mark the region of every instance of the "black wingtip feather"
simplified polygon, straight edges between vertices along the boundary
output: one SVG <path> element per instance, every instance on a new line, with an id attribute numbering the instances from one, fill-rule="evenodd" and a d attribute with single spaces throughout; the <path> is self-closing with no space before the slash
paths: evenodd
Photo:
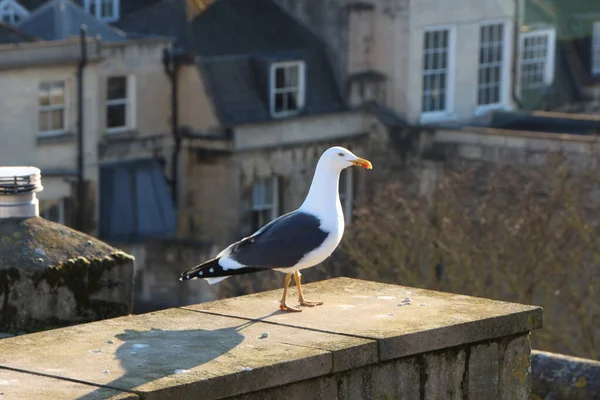
<path id="1" fill-rule="evenodd" d="M 213 278 L 245 274 L 263 271 L 266 269 L 249 267 L 237 269 L 232 269 L 226 270 L 221 267 L 218 262 L 219 260 L 215 258 L 186 271 L 181 274 L 179 280 L 183 281 L 204 278 Z"/>
<path id="2" fill-rule="evenodd" d="M 207 277 L 212 277 L 212 275 L 206 273 L 209 269 L 216 267 L 222 268 L 218 265 L 218 261 L 216 258 L 207 261 L 192 268 L 186 271 L 181 274 L 179 280 L 182 281 L 195 279 Z"/>

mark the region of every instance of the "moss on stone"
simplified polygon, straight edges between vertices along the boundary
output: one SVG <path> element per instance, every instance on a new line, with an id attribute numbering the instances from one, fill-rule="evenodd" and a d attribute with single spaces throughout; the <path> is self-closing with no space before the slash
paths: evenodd
<path id="1" fill-rule="evenodd" d="M 67 264 L 73 264 L 84 265 L 86 260 L 92 265 L 105 265 L 110 264 L 121 265 L 134 260 L 132 256 L 122 252 L 91 236 L 39 217 L 23 219 L 0 219 L 0 269 L 10 268 L 16 265 L 23 270 L 41 270 L 51 267 L 61 267 Z"/>
<path id="2" fill-rule="evenodd" d="M 33 273 L 33 280 L 36 287 L 45 281 L 53 290 L 60 287 L 67 287 L 73 294 L 76 301 L 78 312 L 83 316 L 93 313 L 102 318 L 109 318 L 120 313 L 120 304 L 110 303 L 119 308 L 118 312 L 110 311 L 113 307 L 105 302 L 97 300 L 92 300 L 93 295 L 103 289 L 112 286 L 111 282 L 101 278 L 105 273 L 109 272 L 115 267 L 130 262 L 133 258 L 121 252 L 116 252 L 100 258 L 88 259 L 84 257 L 71 258 L 61 264 Z"/>
<path id="3" fill-rule="evenodd" d="M 7 325 L 13 320 L 17 313 L 17 309 L 9 303 L 9 296 L 11 287 L 20 280 L 20 276 L 19 271 L 15 268 L 10 268 L 6 269 L 0 269 L 0 327 Z"/>
<path id="4" fill-rule="evenodd" d="M 24 329 L 16 324 L 17 310 L 10 310 L 9 296 L 11 289 L 18 280 L 25 277 L 31 280 L 36 288 L 44 282 L 53 290 L 64 286 L 71 291 L 76 301 L 78 320 L 87 321 L 114 317 L 126 314 L 130 305 L 94 299 L 95 294 L 106 288 L 114 288 L 115 284 L 111 279 L 102 278 L 104 274 L 115 268 L 134 261 L 133 257 L 108 245 L 88 235 L 44 219 L 36 217 L 25 219 L 8 219 L 0 220 L 0 312 L 0 329 Z M 69 324 L 64 321 L 31 321 L 26 330 L 62 326 Z"/>

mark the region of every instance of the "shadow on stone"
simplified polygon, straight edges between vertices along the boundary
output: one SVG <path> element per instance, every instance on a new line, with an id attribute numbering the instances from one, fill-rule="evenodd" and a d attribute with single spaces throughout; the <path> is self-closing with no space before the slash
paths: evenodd
<path id="1" fill-rule="evenodd" d="M 82 400 L 101 399 L 106 392 L 105 387 L 138 394 L 142 394 L 146 390 L 136 390 L 139 386 L 151 384 L 164 378 L 171 378 L 175 381 L 183 375 L 187 374 L 189 370 L 211 361 L 225 354 L 239 345 L 244 341 L 244 336 L 240 331 L 259 321 L 282 312 L 278 310 L 270 314 L 253 321 L 242 321 L 236 326 L 212 330 L 201 329 L 185 330 L 172 330 L 152 328 L 146 331 L 127 329 L 122 333 L 115 335 L 115 342 L 122 342 L 114 354 L 124 372 L 119 378 L 107 383 L 97 390 L 78 398 Z M 169 386 L 169 382 L 160 382 L 156 386 Z M 103 371 L 104 374 L 112 371 Z M 215 370 L 215 375 L 220 372 Z"/>
<path id="2" fill-rule="evenodd" d="M 123 375 L 104 386 L 124 391 L 137 392 L 133 389 L 139 386 L 171 375 L 186 374 L 188 370 L 208 362 L 226 353 L 241 343 L 245 337 L 237 331 L 244 326 L 210 330 L 197 329 L 193 330 L 172 330 L 153 329 L 145 331 L 128 330 L 115 336 L 124 342 L 116 351 L 115 355 L 124 371 Z M 99 399 L 104 391 L 100 389 L 79 398 L 83 400 Z M 189 343 L 195 343 L 196 351 L 190 351 Z"/>

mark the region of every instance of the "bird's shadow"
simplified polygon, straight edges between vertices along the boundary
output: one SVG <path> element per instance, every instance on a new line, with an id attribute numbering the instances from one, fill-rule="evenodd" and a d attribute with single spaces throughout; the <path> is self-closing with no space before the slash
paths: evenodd
<path id="1" fill-rule="evenodd" d="M 110 389 L 128 392 L 137 393 L 136 388 L 142 385 L 174 374 L 185 373 L 189 370 L 211 361 L 228 352 L 244 342 L 245 336 L 240 331 L 259 321 L 282 312 L 278 310 L 258 319 L 243 322 L 236 326 L 212 330 L 206 329 L 174 330 L 152 328 L 151 330 L 139 331 L 132 329 L 127 329 L 122 333 L 115 335 L 116 339 L 122 341 L 114 355 L 119 360 L 124 373 L 117 378 L 94 391 L 78 398 L 82 400 L 102 399 L 111 397 L 114 393 Z M 190 309 L 185 310 L 199 312 Z"/>

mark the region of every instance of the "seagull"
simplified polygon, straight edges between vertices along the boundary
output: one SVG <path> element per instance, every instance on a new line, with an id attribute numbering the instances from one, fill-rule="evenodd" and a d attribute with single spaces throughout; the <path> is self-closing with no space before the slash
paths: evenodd
<path id="1" fill-rule="evenodd" d="M 371 161 L 358 157 L 346 148 L 336 146 L 328 149 L 322 154 L 318 162 L 309 191 L 302 205 L 296 210 L 283 215 L 265 225 L 254 233 L 230 245 L 213 258 L 182 273 L 179 279 L 181 281 L 204 278 L 209 284 L 214 284 L 234 275 L 245 274 L 269 270 L 274 270 L 285 273 L 283 295 L 280 301 L 280 309 L 284 311 L 298 312 L 303 310 L 288 305 L 286 300 L 288 288 L 293 275 L 297 287 L 300 305 L 310 307 L 322 305 L 323 302 L 307 301 L 302 294 L 300 270 L 312 267 L 322 262 L 330 256 L 341 241 L 345 228 L 343 212 L 339 196 L 339 177 L 342 170 L 352 166 L 357 166 L 367 169 L 372 169 Z"/>

